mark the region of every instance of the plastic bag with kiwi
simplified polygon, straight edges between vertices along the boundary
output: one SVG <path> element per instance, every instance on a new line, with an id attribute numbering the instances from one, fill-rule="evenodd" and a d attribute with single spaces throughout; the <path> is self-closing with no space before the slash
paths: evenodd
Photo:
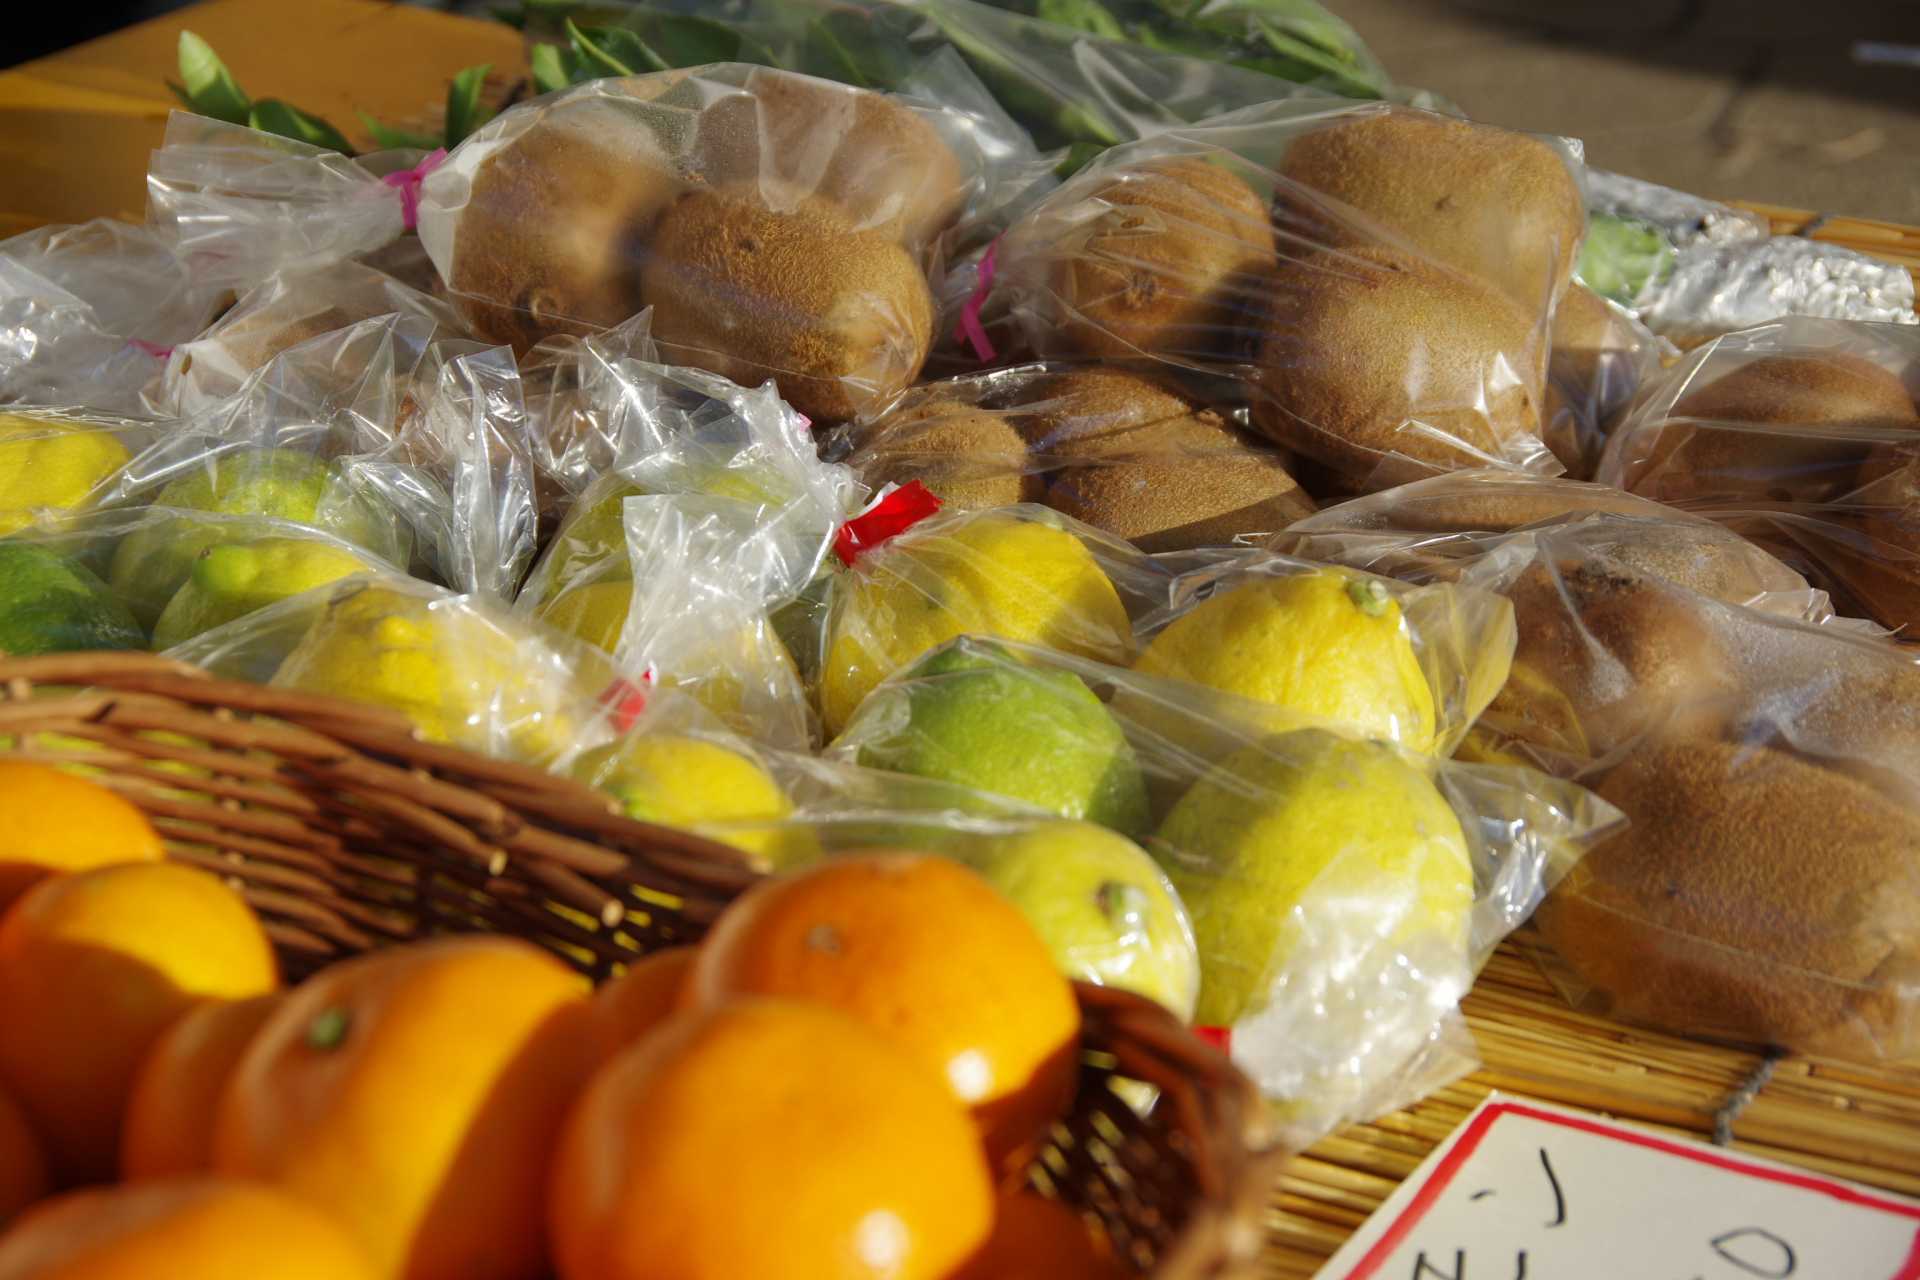
<path id="1" fill-rule="evenodd" d="M 930 382 L 910 390 L 875 417 L 840 429 L 825 446 L 829 455 L 845 459 L 873 487 L 919 479 L 952 510 L 982 509 L 1022 502 L 1040 502 L 1152 553 L 1230 543 L 1276 532 L 1314 508 L 1293 476 L 1288 456 L 1162 375 L 1113 367 L 1033 364 Z"/>
<path id="2" fill-rule="evenodd" d="M 1584 223 L 1576 165 L 1557 142 L 1405 108 L 1302 102 L 1268 104 L 1115 148 L 1042 200 L 1004 235 L 986 306 L 1010 308 L 1036 352 L 1157 363 L 1177 375 L 1238 387 L 1258 430 L 1324 469 L 1315 494 L 1360 491 L 1443 470 L 1492 464 L 1553 475 L 1562 469 L 1539 435 L 1551 315 L 1567 284 Z"/>
<path id="3" fill-rule="evenodd" d="M 1723 336 L 1699 348 L 1645 388 L 1609 441 L 1596 478 L 1662 502 L 1733 505 L 1746 502 L 1822 503 L 1860 488 L 1864 470 L 1887 446 L 1920 430 L 1913 392 L 1920 379 L 1920 329 L 1911 326 L 1794 317 Z"/>
<path id="4" fill-rule="evenodd" d="M 595 81 L 507 111 L 463 142 L 422 186 L 421 238 L 476 332 L 524 350 L 547 336 L 608 328 L 650 306 L 653 335 L 668 361 L 709 369 L 744 385 L 775 379 L 787 401 L 814 420 L 839 421 L 911 384 L 925 360 L 935 322 L 928 274 L 941 271 L 943 240 L 988 190 L 992 169 L 976 138 L 974 118 L 953 110 L 742 63 Z"/>
<path id="5" fill-rule="evenodd" d="M 935 650 L 877 687 L 827 753 L 846 764 L 984 792 L 1064 828 L 1050 849 L 1027 845 L 1017 856 L 1072 864 L 1127 839 L 1153 856 L 1192 919 L 1200 973 L 1194 1019 L 1228 1034 L 1233 1057 L 1263 1085 L 1302 1144 L 1339 1124 L 1404 1105 L 1472 1068 L 1472 1048 L 1456 1009 L 1494 945 L 1517 926 L 1613 816 L 1576 785 L 1517 768 L 1445 763 L 1220 692 L 1035 647 L 965 636 Z M 994 853 L 996 815 L 975 810 L 938 826 L 868 813 L 813 824 L 822 849 L 903 843 L 973 855 Z M 1060 927 L 1082 904 L 1061 899 L 1036 903 Z"/>
<path id="6" fill-rule="evenodd" d="M 408 330 L 405 336 L 428 340 L 465 336 L 460 320 L 446 302 L 410 287 L 384 272 L 357 262 L 343 261 L 322 267 L 278 273 L 246 293 L 209 328 L 191 341 L 176 344 L 165 354 L 163 381 L 147 395 L 152 410 L 170 416 L 191 416 L 238 393 L 249 376 L 285 350 L 315 337 L 385 315 L 404 315 L 430 321 L 429 327 Z"/>
<path id="7" fill-rule="evenodd" d="M 1554 312 L 1549 363 L 1542 406 L 1542 437 L 1574 479 L 1592 479 L 1607 443 L 1643 387 L 1657 377 L 1672 346 L 1648 331 L 1629 311 L 1576 281 L 1566 290 Z"/>

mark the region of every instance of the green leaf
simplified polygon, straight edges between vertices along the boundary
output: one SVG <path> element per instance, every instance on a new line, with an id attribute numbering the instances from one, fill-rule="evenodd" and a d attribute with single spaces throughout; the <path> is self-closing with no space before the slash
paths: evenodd
<path id="1" fill-rule="evenodd" d="M 668 69 L 666 65 L 635 33 L 619 28 L 595 28 L 584 31 L 568 19 L 566 28 L 575 50 L 585 65 L 585 69 L 598 76 L 629 76 Z"/>
<path id="2" fill-rule="evenodd" d="M 201 115 L 235 124 L 248 124 L 250 116 L 250 101 L 224 64 L 206 41 L 192 32 L 183 30 L 179 38 L 178 51 L 179 72 L 187 100 L 194 110 Z"/>
<path id="3" fill-rule="evenodd" d="M 807 25 L 804 42 L 802 69 L 810 73 L 865 89 L 896 89 L 907 74 L 905 53 L 894 43 L 875 35 L 873 22 L 863 13 L 850 8 L 830 11 Z"/>
<path id="4" fill-rule="evenodd" d="M 741 38 L 736 31 L 720 23 L 695 15 L 647 15 L 643 24 L 639 24 L 649 46 L 663 62 L 672 67 L 689 67 L 740 60 Z"/>
<path id="5" fill-rule="evenodd" d="M 1070 27 L 1099 37 L 1124 40 L 1128 35 L 1118 20 L 1097 0 L 1038 0 L 1035 16 L 1042 20 Z"/>
<path id="6" fill-rule="evenodd" d="M 248 122 L 255 129 L 351 155 L 354 149 L 349 140 L 328 122 L 281 101 L 273 99 L 263 99 L 253 104 Z"/>
<path id="7" fill-rule="evenodd" d="M 171 80 L 163 81 L 171 92 L 186 106 L 191 110 L 194 106 L 193 99 L 186 89 L 181 85 Z"/>
<path id="8" fill-rule="evenodd" d="M 537 92 L 544 94 L 555 92 L 573 83 L 575 70 L 579 67 L 579 61 L 571 51 L 556 45 L 541 44 L 534 46 L 529 56 L 531 77 Z"/>
<path id="9" fill-rule="evenodd" d="M 487 120 L 491 114 L 485 111 L 480 101 L 486 75 L 491 69 L 491 64 L 478 64 L 463 69 L 455 75 L 450 85 L 446 104 L 444 145 L 450 148 L 456 145 Z"/>
<path id="10" fill-rule="evenodd" d="M 376 143 L 383 148 L 399 148 L 432 150 L 442 145 L 441 140 L 431 135 L 415 133 L 390 127 L 365 112 L 359 112 L 359 117 Z"/>

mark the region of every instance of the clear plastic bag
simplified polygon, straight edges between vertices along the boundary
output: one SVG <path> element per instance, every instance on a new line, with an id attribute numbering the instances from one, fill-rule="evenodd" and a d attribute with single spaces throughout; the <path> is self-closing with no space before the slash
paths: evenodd
<path id="1" fill-rule="evenodd" d="M 1191 916 L 1201 971 L 1197 1021 L 1230 1030 L 1232 1053 L 1274 1099 L 1302 1144 L 1338 1124 L 1401 1106 L 1471 1068 L 1471 1049 L 1456 1008 L 1494 944 L 1519 925 L 1585 845 L 1613 826 L 1613 814 L 1575 785 L 1514 768 L 1441 763 L 1299 720 L 1279 726 L 1268 709 L 1223 694 L 1023 645 L 966 637 L 951 642 L 880 686 L 828 753 L 848 765 L 912 772 L 917 784 L 985 788 L 1069 828 L 1107 821 L 1143 845 L 1162 866 Z M 899 841 L 901 831 L 868 811 L 849 823 L 800 805 L 827 850 Z M 975 810 L 943 824 L 931 847 L 963 857 L 992 853 L 1007 817 Z M 1083 836 L 1060 839 L 1054 857 L 1069 857 Z M 1063 917 L 1077 905 L 1064 899 L 1050 904 Z"/>
<path id="2" fill-rule="evenodd" d="M 169 242 L 149 230 L 105 218 L 79 225 L 40 228 L 0 242 L 0 403 L 87 409 L 93 412 L 146 416 L 142 393 L 165 366 L 168 349 L 199 334 L 216 316 L 224 291 L 195 278 Z"/>
<path id="3" fill-rule="evenodd" d="M 906 387 L 918 374 L 932 340 L 934 315 L 927 273 L 940 270 L 940 241 L 988 187 L 988 166 L 966 114 L 764 68 L 724 65 L 593 82 L 506 112 L 462 143 L 423 185 L 421 239 L 477 332 L 524 350 L 546 336 L 608 328 L 651 306 L 653 336 L 670 362 L 705 368 L 749 386 L 774 377 L 787 400 L 812 419 L 839 420 Z"/>
<path id="4" fill-rule="evenodd" d="M 1543 438 L 1574 479 L 1591 479 L 1607 441 L 1643 385 L 1657 377 L 1669 345 L 1654 336 L 1631 313 L 1576 282 L 1562 298 L 1554 313 L 1551 351 L 1543 404 Z"/>
<path id="5" fill-rule="evenodd" d="M 1281 530 L 1314 507 L 1290 472 L 1291 459 L 1167 380 L 1116 368 L 1035 364 L 927 383 L 904 394 L 873 421 L 849 425 L 825 445 L 828 456 L 843 458 L 874 488 L 920 479 L 952 512 L 1037 501 L 1153 553 L 1252 539 Z"/>
<path id="6" fill-rule="evenodd" d="M 1024 215 L 999 243 L 988 305 L 1009 307 L 1038 352 L 1161 362 L 1177 373 L 1241 383 L 1258 430 L 1332 472 L 1322 490 L 1370 489 L 1441 470 L 1493 464 L 1552 475 L 1562 468 L 1539 436 L 1550 315 L 1566 285 L 1584 224 L 1578 176 L 1566 149 L 1544 140 L 1401 107 L 1272 103 L 1111 150 Z"/>
<path id="7" fill-rule="evenodd" d="M 115 488 L 135 454 L 151 445 L 161 431 L 156 425 L 138 420 L 83 413 L 26 408 L 0 411 L 0 535 L 34 525 L 59 527 L 75 513 L 92 507 Z"/>

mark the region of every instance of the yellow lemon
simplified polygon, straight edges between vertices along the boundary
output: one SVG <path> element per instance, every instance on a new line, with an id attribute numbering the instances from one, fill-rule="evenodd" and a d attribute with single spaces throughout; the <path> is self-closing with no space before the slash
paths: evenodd
<path id="1" fill-rule="evenodd" d="M 1435 702 L 1399 604 L 1378 580 L 1329 570 L 1295 576 L 1259 579 L 1214 595 L 1160 631 L 1133 665 L 1142 674 L 1196 683 L 1425 752 L 1434 747 L 1436 732 Z"/>
<path id="2" fill-rule="evenodd" d="M 829 736 L 840 733 L 863 698 L 883 679 L 929 650 L 960 635 L 980 635 L 1053 648 L 1107 663 L 1124 663 L 1131 648 L 1131 625 L 1117 592 L 1083 542 L 1064 529 L 992 509 L 905 534 L 866 554 L 837 584 L 820 690 L 822 716 Z"/>
<path id="3" fill-rule="evenodd" d="M 37 510 L 68 510 L 78 506 L 95 487 L 130 460 L 130 453 L 111 432 L 79 424 L 15 414 L 0 414 L 0 533 L 11 533 L 33 522 Z"/>
<path id="4" fill-rule="evenodd" d="M 784 829 L 773 826 L 791 815 L 792 805 L 774 778 L 754 759 L 708 740 L 674 733 L 638 737 L 585 752 L 571 769 L 575 778 L 615 797 L 628 817 L 655 824 L 697 831 L 742 850 L 774 870 L 799 863 L 818 851 L 812 833 L 802 828 Z M 732 830 L 729 824 L 750 824 Z"/>
<path id="5" fill-rule="evenodd" d="M 547 761 L 566 745 L 576 728 L 575 710 L 594 692 L 576 689 L 557 661 L 544 661 L 533 640 L 460 600 L 424 597 L 387 587 L 368 586 L 335 598 L 278 669 L 273 684 L 388 706 L 406 714 L 424 738 L 535 762 Z"/>
<path id="6" fill-rule="evenodd" d="M 534 616 L 549 625 L 573 635 L 612 654 L 618 647 L 633 597 L 633 582 L 626 577 L 563 588 L 537 608 Z"/>
<path id="7" fill-rule="evenodd" d="M 278 601 L 373 568 L 365 559 L 323 541 L 294 538 L 266 538 L 253 541 L 208 546 L 195 557 L 188 579 L 172 597 L 154 625 L 153 648 L 163 650 Z"/>

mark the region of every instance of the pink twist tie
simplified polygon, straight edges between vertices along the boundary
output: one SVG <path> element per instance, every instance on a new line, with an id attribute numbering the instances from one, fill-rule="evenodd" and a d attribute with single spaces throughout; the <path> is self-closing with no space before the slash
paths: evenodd
<path id="1" fill-rule="evenodd" d="M 414 167 L 386 175 L 381 180 L 384 185 L 394 188 L 399 192 L 404 229 L 411 232 L 417 228 L 421 185 L 427 176 L 445 160 L 447 152 L 443 147 L 429 154 Z"/>
<path id="2" fill-rule="evenodd" d="M 999 241 L 997 236 L 986 250 L 979 263 L 977 283 L 967 302 L 963 305 L 954 338 L 956 342 L 964 340 L 970 343 L 978 360 L 984 363 L 994 360 L 997 355 L 981 321 L 980 314 L 994 283 Z"/>
<path id="3" fill-rule="evenodd" d="M 171 345 L 158 344 L 136 338 L 127 340 L 127 345 L 155 359 L 164 360 L 169 359 L 174 349 Z"/>

